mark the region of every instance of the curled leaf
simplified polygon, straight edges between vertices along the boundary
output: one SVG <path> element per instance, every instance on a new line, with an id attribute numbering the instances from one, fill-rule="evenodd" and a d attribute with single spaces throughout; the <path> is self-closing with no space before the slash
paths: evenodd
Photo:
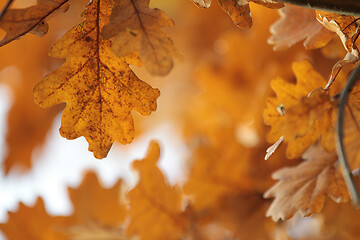
<path id="1" fill-rule="evenodd" d="M 356 17 L 327 12 L 321 11 L 316 11 L 316 16 L 319 22 L 328 29 L 336 33 L 337 33 L 343 44 L 346 50 L 350 53 L 359 58 L 359 51 L 355 43 L 354 35 L 355 36 L 359 34 L 359 28 L 356 23 L 357 19 L 354 18 Z"/>
<path id="2" fill-rule="evenodd" d="M 246 29 L 252 27 L 252 18 L 250 10 L 249 2 L 253 2 L 262 5 L 266 7 L 275 9 L 284 7 L 284 4 L 276 1 L 270 0 L 218 0 L 219 4 L 222 8 L 231 18 L 235 25 L 241 28 L 245 28 Z M 211 4 L 211 0 L 192 0 L 196 5 L 203 8 L 208 8 Z"/>

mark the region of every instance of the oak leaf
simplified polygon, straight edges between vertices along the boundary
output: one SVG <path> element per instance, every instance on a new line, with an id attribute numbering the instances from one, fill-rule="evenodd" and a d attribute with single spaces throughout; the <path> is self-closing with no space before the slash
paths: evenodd
<path id="1" fill-rule="evenodd" d="M 34 88 L 34 101 L 42 107 L 50 107 L 65 101 L 67 105 L 63 113 L 62 124 L 60 130 L 61 135 L 69 139 L 74 139 L 83 135 L 89 143 L 89 151 L 93 151 L 96 158 L 105 158 L 115 139 L 123 144 L 130 143 L 134 135 L 133 119 L 130 113 L 134 109 L 143 115 L 147 115 L 156 110 L 156 100 L 159 96 L 159 90 L 153 88 L 139 79 L 130 68 L 129 64 L 140 65 L 138 60 L 133 54 L 122 58 L 115 57 L 111 51 L 111 40 L 103 40 L 100 35 L 101 29 L 107 22 L 111 11 L 112 0 L 93 0 L 84 13 L 85 18 L 84 23 L 73 28 L 52 46 L 49 53 L 52 57 L 67 58 L 66 62 L 57 70 L 49 75 Z"/>
<path id="2" fill-rule="evenodd" d="M 8 9 L 5 13 L 0 20 L 0 27 L 7 32 L 3 39 L 0 40 L 0 47 L 20 37 L 29 32 L 39 36 L 42 36 L 46 34 L 48 30 L 48 25 L 46 22 L 50 16 L 55 14 L 60 11 L 66 12 L 69 7 L 68 0 L 38 0 L 37 5 L 22 9 Z"/>
<path id="3" fill-rule="evenodd" d="M 87 172 L 84 176 L 81 184 L 76 188 L 68 188 L 69 195 L 74 209 L 73 214 L 67 218 L 65 223 L 58 228 L 70 238 L 76 240 L 97 239 L 125 239 L 125 232 L 124 221 L 127 215 L 126 206 L 122 200 L 123 197 L 121 189 L 122 185 L 122 181 L 120 178 L 111 188 L 104 188 L 94 172 Z"/>
<path id="4" fill-rule="evenodd" d="M 67 239 L 65 234 L 61 233 L 57 227 L 63 223 L 65 219 L 62 217 L 53 217 L 48 214 L 45 209 L 43 200 L 40 198 L 38 198 L 34 206 L 29 207 L 20 202 L 17 212 L 9 212 L 9 218 L 7 223 L 0 224 L 0 230 L 4 233 L 8 240 L 30 239 L 43 240 L 65 240 Z"/>
<path id="5" fill-rule="evenodd" d="M 296 84 L 288 82 L 280 78 L 274 79 L 271 83 L 271 87 L 276 92 L 277 98 L 267 98 L 267 107 L 264 111 L 264 115 L 265 123 L 271 126 L 271 129 L 267 136 L 268 141 L 274 143 L 283 136 L 284 142 L 288 142 L 287 151 L 287 158 L 293 158 L 300 157 L 303 152 L 317 141 L 321 137 L 321 143 L 326 150 L 331 151 L 335 149 L 332 119 L 333 110 L 335 106 L 331 99 L 330 95 L 322 89 L 326 84 L 325 80 L 312 66 L 308 61 L 293 63 L 293 70 L 297 80 Z"/>
<path id="6" fill-rule="evenodd" d="M 218 0 L 219 4 L 226 13 L 230 16 L 232 20 L 238 27 L 243 28 L 250 28 L 252 25 L 252 19 L 250 9 L 249 2 L 253 2 L 262 5 L 266 7 L 275 9 L 284 7 L 284 4 L 276 1 L 270 0 Z M 203 8 L 208 8 L 211 4 L 211 0 L 192 0 L 196 5 Z"/>
<path id="7" fill-rule="evenodd" d="M 279 219 L 285 220 L 291 218 L 298 210 L 304 217 L 316 213 L 320 212 L 323 208 L 326 198 L 329 197 L 338 202 L 345 202 L 349 201 L 349 197 L 346 185 L 337 163 L 337 155 L 334 153 L 327 153 L 318 144 L 308 149 L 303 155 L 304 162 L 294 167 L 286 167 L 279 170 L 273 174 L 273 178 L 279 181 L 269 189 L 264 195 L 265 198 L 276 197 L 265 215 L 270 216 L 276 221 Z"/>
<path id="8" fill-rule="evenodd" d="M 103 27 L 102 34 L 105 40 L 117 36 L 113 39 L 112 48 L 113 52 L 118 56 L 121 57 L 125 56 L 135 51 L 139 53 L 141 61 L 143 62 L 146 68 L 151 74 L 163 76 L 169 73 L 173 66 L 173 56 L 180 58 L 180 56 L 172 40 L 166 35 L 162 29 L 162 27 L 170 27 L 174 26 L 174 22 L 162 11 L 159 9 L 153 9 L 149 8 L 149 0 L 128 0 L 124 1 L 115 1 L 112 13 L 108 24 Z"/>
<path id="9" fill-rule="evenodd" d="M 182 216 L 182 193 L 178 186 L 169 186 L 160 170 L 156 165 L 160 154 L 160 148 L 158 142 L 152 141 L 149 146 L 148 151 L 145 158 L 141 160 L 137 160 L 133 163 L 133 167 L 139 171 L 140 178 L 137 184 L 127 195 L 127 196 L 130 201 L 130 208 L 129 212 L 130 220 L 127 230 L 128 235 L 131 236 L 138 234 L 141 239 L 181 239 L 186 228 L 186 223 Z"/>
<path id="10" fill-rule="evenodd" d="M 118 180 L 111 188 L 104 188 L 97 178 L 96 174 L 92 172 L 85 173 L 85 175 L 80 186 L 76 188 L 69 188 L 68 190 L 72 204 L 73 202 L 74 210 L 72 220 L 78 225 L 90 223 L 95 223 L 99 222 L 103 225 L 110 226 L 117 226 L 124 221 L 126 214 L 126 206 L 120 203 L 121 195 L 120 189 L 122 181 Z"/>
<path id="11" fill-rule="evenodd" d="M 326 45 L 333 37 L 334 33 L 328 30 L 321 25 L 317 20 L 315 14 L 315 10 L 295 6 L 291 5 L 287 5 L 279 11 L 281 18 L 271 26 L 270 30 L 272 35 L 268 40 L 269 43 L 273 45 L 273 50 L 283 50 L 288 48 L 300 41 L 304 40 L 303 46 L 307 49 L 311 49 L 320 48 Z"/>

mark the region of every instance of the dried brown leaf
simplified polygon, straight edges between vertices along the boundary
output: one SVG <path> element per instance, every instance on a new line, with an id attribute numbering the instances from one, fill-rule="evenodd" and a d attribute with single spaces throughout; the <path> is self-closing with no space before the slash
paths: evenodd
<path id="1" fill-rule="evenodd" d="M 243 28 L 250 28 L 252 25 L 252 18 L 250 10 L 249 2 L 253 2 L 262 5 L 266 7 L 275 9 L 284 7 L 284 4 L 276 1 L 270 0 L 218 0 L 219 4 L 226 13 L 230 16 L 232 20 L 238 27 Z M 203 8 L 208 8 L 211 4 L 211 0 L 192 0 L 196 5 Z"/>
<path id="2" fill-rule="evenodd" d="M 359 28 L 356 23 L 357 19 L 352 16 L 343 15 L 335 13 L 331 13 L 317 10 L 316 13 L 316 17 L 320 23 L 328 29 L 338 34 L 339 37 L 343 44 L 345 49 L 350 53 L 359 59 L 359 51 L 355 43 L 354 37 L 359 35 Z"/>
<path id="3" fill-rule="evenodd" d="M 61 11 L 66 12 L 69 6 L 68 0 L 38 0 L 37 5 L 22 9 L 8 9 L 1 19 L 0 22 L 0 27 L 7 32 L 3 39 L 0 40 L 0 47 L 20 37 L 29 32 L 41 37 L 45 35 L 48 30 L 48 25 L 45 21 L 52 15 L 56 14 L 56 12 Z"/>
<path id="4" fill-rule="evenodd" d="M 273 174 L 273 178 L 279 181 L 269 189 L 264 195 L 265 198 L 276 197 L 265 215 L 272 217 L 275 222 L 280 219 L 285 220 L 290 218 L 298 211 L 304 216 L 308 216 L 314 213 L 320 212 L 323 208 L 326 198 L 329 197 L 338 202 L 345 202 L 349 201 L 349 196 L 346 185 L 341 172 L 337 164 L 337 155 L 334 153 L 328 153 L 323 150 L 320 145 L 316 145 L 309 148 L 302 157 L 306 160 L 297 166 L 283 168 L 277 171 Z"/>
<path id="5" fill-rule="evenodd" d="M 304 40 L 303 44 L 305 48 L 310 49 L 320 48 L 326 45 L 333 37 L 334 33 L 328 30 L 321 25 L 317 20 L 315 14 L 315 10 L 295 6 L 291 5 L 287 5 L 279 11 L 281 18 L 271 26 L 270 30 L 272 35 L 268 40 L 269 43 L 273 45 L 273 50 L 284 50 L 301 41 Z"/>

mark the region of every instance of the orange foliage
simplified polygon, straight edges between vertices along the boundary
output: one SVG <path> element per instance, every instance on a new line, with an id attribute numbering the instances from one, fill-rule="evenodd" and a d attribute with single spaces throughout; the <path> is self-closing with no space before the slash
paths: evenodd
<path id="1" fill-rule="evenodd" d="M 218 0 L 219 4 L 222 8 L 231 18 L 234 23 L 241 28 L 250 28 L 252 25 L 252 19 L 250 9 L 249 2 L 253 2 L 267 7 L 276 9 L 284 6 L 283 4 L 272 0 L 247 0 L 243 1 L 229 0 Z M 192 0 L 196 5 L 203 8 L 208 8 L 211 4 L 211 0 Z"/>
<path id="2" fill-rule="evenodd" d="M 326 153 L 319 145 L 310 147 L 303 155 L 305 161 L 295 167 L 289 168 L 283 168 L 273 173 L 273 178 L 279 181 L 264 194 L 264 198 L 275 197 L 275 200 L 267 212 L 267 216 L 271 216 L 276 221 L 280 218 L 284 220 L 292 217 L 296 211 L 301 211 L 302 216 L 307 216 L 321 211 L 327 196 L 331 197 L 335 202 L 345 202 L 349 201 L 349 196 L 339 168 L 336 163 L 337 157 L 335 153 Z"/>
<path id="3" fill-rule="evenodd" d="M 103 28 L 102 33 L 105 39 L 108 39 L 116 36 L 112 44 L 112 49 L 115 54 L 120 57 L 124 57 L 134 51 L 139 52 L 141 61 L 142 61 L 149 72 L 155 75 L 167 75 L 173 66 L 173 62 L 172 55 L 179 57 L 180 55 L 175 47 L 173 41 L 160 29 L 163 27 L 170 27 L 174 26 L 173 21 L 162 11 L 158 9 L 149 9 L 149 0 L 145 1 L 141 0 L 130 0 L 126 1 L 115 1 L 112 13 L 110 17 L 110 22 Z"/>
<path id="4" fill-rule="evenodd" d="M 181 239 L 182 235 L 185 230 L 185 223 L 182 217 L 182 194 L 178 186 L 171 187 L 166 183 L 163 175 L 156 165 L 160 154 L 160 148 L 158 143 L 154 141 L 150 143 L 147 155 L 143 160 L 134 162 L 133 167 L 139 171 L 140 177 L 138 184 L 127 195 L 130 202 L 130 206 L 129 215 L 131 219 L 127 231 L 128 235 L 139 235 L 141 239 Z"/>
<path id="5" fill-rule="evenodd" d="M 317 141 L 321 137 L 322 145 L 329 151 L 333 151 L 335 147 L 331 117 L 333 109 L 333 104 L 328 93 L 321 89 L 326 86 L 326 81 L 311 65 L 308 61 L 298 62 L 293 64 L 293 70 L 297 79 L 297 84 L 290 83 L 280 78 L 276 79 L 271 82 L 271 86 L 277 94 L 277 98 L 269 98 L 267 101 L 267 108 L 264 112 L 265 123 L 271 125 L 272 129 L 268 134 L 267 139 L 271 142 L 276 142 L 279 138 L 283 136 L 286 143 L 288 143 L 287 152 L 287 158 L 293 158 L 300 157 L 303 152 Z M 313 79 L 310 81 L 307 79 Z"/>
<path id="6" fill-rule="evenodd" d="M 2 38 L 0 42 L 0 47 L 20 37 L 29 32 L 39 36 L 42 36 L 46 34 L 48 30 L 48 25 L 46 22 L 50 16 L 55 14 L 59 11 L 67 11 L 68 7 L 68 0 L 54 0 L 50 1 L 42 0 L 37 0 L 38 4 L 24 9 L 9 9 L 0 20 L 0 27 L 6 31 L 6 35 Z"/>
<path id="7" fill-rule="evenodd" d="M 288 5 L 279 11 L 280 13 L 281 19 L 276 22 L 272 25 L 270 29 L 273 37 L 269 38 L 269 43 L 274 45 L 274 50 L 283 50 L 290 47 L 296 43 L 305 39 L 303 44 L 305 48 L 310 49 L 320 48 L 325 46 L 332 38 L 334 34 L 330 31 L 321 26 L 321 24 L 316 20 L 315 11 L 310 9 Z"/>
<path id="8" fill-rule="evenodd" d="M 48 215 L 45 209 L 43 200 L 39 197 L 33 207 L 28 207 L 21 203 L 19 205 L 19 210 L 15 213 L 10 213 L 8 223 L 0 225 L 0 229 L 6 234 L 9 240 L 28 239 L 51 240 L 63 240 L 67 239 L 65 234 L 57 231 L 54 227 L 62 223 L 64 219 L 61 217 L 52 217 Z"/>
<path id="9" fill-rule="evenodd" d="M 89 143 L 89 151 L 93 151 L 96 158 L 105 158 L 115 139 L 124 144 L 129 143 L 133 140 L 134 134 L 133 120 L 130 113 L 133 109 L 145 116 L 156 110 L 156 100 L 159 96 L 159 90 L 151 88 L 148 84 L 140 80 L 130 68 L 128 64 L 141 65 L 136 56 L 130 55 L 119 59 L 110 51 L 111 40 L 102 40 L 100 33 L 102 28 L 107 22 L 111 12 L 112 1 L 92 1 L 85 13 L 84 24 L 75 27 L 67 33 L 53 45 L 50 51 L 50 56 L 61 58 L 67 57 L 67 61 L 57 70 L 48 76 L 34 88 L 34 100 L 42 107 L 49 107 L 67 101 L 67 106 L 64 111 L 60 132 L 63 137 L 74 139 L 84 135 Z"/>
<path id="10" fill-rule="evenodd" d="M 38 39 L 28 35 L 20 41 L 12 41 L 28 33 L 43 35 L 49 30 L 46 21 L 57 13 L 68 9 L 68 0 L 37 1 L 34 6 L 6 10 L 0 21 L 4 36 L 0 42 L 1 50 L 0 69 L 1 82 L 7 84 L 13 93 L 13 105 L 9 113 L 7 139 L 8 155 L 3 164 L 5 174 L 15 168 L 31 169 L 33 149 L 43 141 L 54 117 L 60 111 L 61 105 L 47 112 L 38 108 L 31 100 L 33 93 L 36 104 L 44 108 L 66 102 L 59 133 L 68 140 L 84 136 L 96 158 L 105 158 L 115 141 L 125 144 L 132 142 L 135 134 L 133 111 L 147 116 L 156 110 L 160 91 L 141 80 L 138 76 L 165 91 L 165 102 L 147 129 L 140 129 L 142 133 L 169 122 L 173 125 L 188 153 L 181 182 L 171 184 L 158 166 L 161 151 L 159 142 L 152 140 L 143 159 L 134 161 L 132 165 L 138 177 L 136 186 L 129 186 L 119 177 L 111 188 L 104 188 L 94 172 L 86 172 L 79 187 L 67 189 L 74 211 L 68 216 L 50 216 L 47 212 L 42 198 L 38 198 L 34 206 L 30 207 L 20 203 L 17 212 L 10 212 L 7 223 L 0 224 L 1 231 L 10 239 L 99 239 L 221 240 L 229 239 L 358 239 L 358 213 L 346 203 L 351 199 L 341 171 L 349 171 L 358 183 L 358 169 L 360 165 L 360 103 L 360 84 L 356 85 L 349 93 L 349 101 L 345 109 L 344 144 L 350 169 L 343 168 L 338 161 L 335 139 L 339 97 L 351 72 L 358 64 L 359 26 L 355 17 L 284 5 L 274 0 L 219 0 L 219 5 L 232 19 L 225 18 L 215 9 L 210 9 L 202 14 L 200 10 L 181 2 L 157 1 L 166 6 L 177 4 L 162 11 L 150 5 L 150 0 L 91 0 L 81 15 L 82 22 L 65 33 L 48 51 L 52 59 L 46 57 L 47 47 L 63 29 L 47 34 L 39 45 Z M 277 221 L 293 218 L 297 214 L 309 217 L 317 224 L 317 231 L 310 229 L 296 237 L 290 221 Z M 192 0 L 202 8 L 209 8 L 212 0 Z M 174 64 L 174 58 L 182 58 L 177 47 L 184 53 L 185 64 Z M 47 73 L 58 66 L 60 59 L 65 59 L 62 65 L 39 81 Z M 151 75 L 170 77 L 163 81 Z M 244 32 L 234 26 L 245 28 L 254 27 Z M 257 3 L 250 7 L 255 18 L 252 19 L 249 2 Z M 280 8 L 280 20 L 274 8 Z M 175 29 L 173 19 L 181 26 Z M 169 33 L 165 33 L 165 27 L 171 27 Z"/>

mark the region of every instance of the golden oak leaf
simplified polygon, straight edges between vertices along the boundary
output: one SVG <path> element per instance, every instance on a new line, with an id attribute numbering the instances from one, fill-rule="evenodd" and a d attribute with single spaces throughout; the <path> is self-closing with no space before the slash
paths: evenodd
<path id="1" fill-rule="evenodd" d="M 331 119 L 334 106 L 328 93 L 321 89 L 326 83 L 325 79 L 316 71 L 308 61 L 293 63 L 293 70 L 297 79 L 297 83 L 295 84 L 286 81 L 280 78 L 274 79 L 271 83 L 272 88 L 276 92 L 277 98 L 267 98 L 267 107 L 264 111 L 264 115 L 265 123 L 271 126 L 271 130 L 267 136 L 268 141 L 274 143 L 283 136 L 284 141 L 288 143 L 287 150 L 287 158 L 293 158 L 300 157 L 303 152 L 317 141 L 321 135 L 321 143 L 326 150 L 331 151 L 335 149 L 334 142 L 333 127 Z"/>
<path id="2" fill-rule="evenodd" d="M 359 35 L 359 28 L 356 22 L 355 17 L 333 13 L 326 12 L 317 10 L 316 12 L 316 16 L 319 22 L 328 29 L 336 33 L 337 33 L 343 44 L 345 49 L 350 53 L 359 58 L 359 51 L 354 41 L 355 41 L 354 36 Z"/>
<path id="3" fill-rule="evenodd" d="M 226 13 L 230 16 L 232 20 L 238 27 L 243 28 L 250 28 L 252 25 L 252 19 L 250 9 L 249 2 L 253 2 L 262 5 L 266 7 L 276 9 L 281 8 L 285 5 L 276 1 L 270 0 L 218 0 L 219 4 Z M 196 5 L 203 8 L 208 8 L 211 4 L 211 0 L 192 0 Z"/>
<path id="4" fill-rule="evenodd" d="M 305 48 L 310 49 L 320 48 L 326 45 L 333 37 L 334 33 L 330 31 L 325 28 L 316 20 L 315 11 L 311 9 L 304 8 L 291 5 L 287 5 L 279 11 L 281 18 L 271 26 L 270 30 L 272 35 L 268 40 L 269 43 L 273 45 L 273 50 L 282 50 L 286 49 L 299 42 L 305 39 L 303 44 Z"/>
<path id="5" fill-rule="evenodd" d="M 80 240 L 90 240 L 125 239 L 125 232 L 123 224 L 126 217 L 126 205 L 121 201 L 122 197 L 121 186 L 122 182 L 120 178 L 111 188 L 104 188 L 93 171 L 85 174 L 85 175 L 80 186 L 76 188 L 69 188 L 68 190 L 71 202 L 73 203 L 74 210 L 71 216 L 67 217 L 67 221 L 59 228 L 71 238 L 69 239 Z"/>
<path id="6" fill-rule="evenodd" d="M 276 197 L 265 215 L 270 216 L 276 221 L 279 219 L 289 219 L 298 211 L 304 216 L 308 216 L 314 213 L 320 212 L 323 208 L 326 198 L 329 197 L 338 202 L 345 202 L 349 201 L 349 197 L 346 185 L 337 163 L 337 155 L 334 153 L 327 153 L 318 145 L 310 147 L 304 154 L 303 157 L 306 160 L 297 166 L 291 168 L 287 167 L 281 169 L 275 172 L 272 177 L 279 181 L 264 194 L 264 198 Z"/>
<path id="7" fill-rule="evenodd" d="M 21 203 L 19 205 L 17 212 L 9 212 L 9 217 L 8 222 L 0 225 L 0 230 L 4 233 L 8 240 L 17 240 L 21 239 L 32 240 L 63 240 L 67 239 L 65 234 L 61 233 L 57 227 L 63 223 L 65 219 L 62 217 L 53 217 L 48 215 L 45 209 L 43 200 L 39 197 L 33 207 L 28 207 Z"/>
<path id="8" fill-rule="evenodd" d="M 140 58 L 149 72 L 154 75 L 159 75 L 163 76 L 169 73 L 173 66 L 173 60 L 172 55 L 179 57 L 180 56 L 172 40 L 163 32 L 162 27 L 172 27 L 174 24 L 172 20 L 162 11 L 158 9 L 153 9 L 149 8 L 149 0 L 128 0 L 124 1 L 115 1 L 112 13 L 110 17 L 110 22 L 103 27 L 102 34 L 106 40 L 115 36 L 112 45 L 112 49 L 115 54 L 120 57 L 126 56 L 135 51 L 140 54 Z"/>
<path id="9" fill-rule="evenodd" d="M 133 163 L 134 168 L 138 170 L 140 178 L 135 188 L 130 191 L 127 196 L 130 201 L 130 211 L 129 209 L 130 222 L 127 230 L 128 236 L 139 235 L 140 239 L 172 239 L 170 240 L 181 239 L 187 224 L 185 222 L 182 216 L 182 193 L 178 186 L 169 186 L 161 172 L 156 165 L 160 154 L 160 148 L 158 143 L 153 140 L 150 144 L 146 157 L 142 160 L 138 160 Z"/>
<path id="10" fill-rule="evenodd" d="M 0 40 L 0 47 L 30 32 L 36 35 L 41 36 L 45 35 L 48 30 L 48 25 L 45 21 L 52 15 L 56 14 L 59 10 L 66 12 L 69 6 L 68 0 L 38 0 L 37 5 L 22 9 L 8 9 L 3 16 L 0 21 L 0 27 L 7 32 L 3 39 Z"/>
<path id="11" fill-rule="evenodd" d="M 119 180 L 110 188 L 105 189 L 98 180 L 96 174 L 92 172 L 88 172 L 84 177 L 80 186 L 76 188 L 70 188 L 68 189 L 71 200 L 74 206 L 74 211 L 72 218 L 76 225 L 84 225 L 90 223 L 100 223 L 106 226 L 117 226 L 124 221 L 126 214 L 126 207 L 120 203 L 120 194 L 121 180 Z"/>
<path id="12" fill-rule="evenodd" d="M 137 58 L 133 56 L 128 56 L 121 58 L 115 57 L 111 51 L 111 41 L 102 39 L 100 33 L 103 26 L 107 23 L 111 10 L 112 0 L 96 0 L 91 2 L 86 11 L 84 23 L 73 28 L 52 46 L 49 53 L 52 57 L 66 58 L 66 62 L 56 71 L 46 76 L 44 80 L 37 84 L 34 90 L 35 101 L 42 107 L 50 107 L 65 101 L 67 105 L 64 111 L 60 131 L 61 135 L 69 139 L 74 139 L 83 135 L 89 143 L 89 151 L 93 151 L 96 158 L 105 158 L 115 139 L 123 144 L 130 143 L 134 135 L 133 119 L 130 113 L 134 109 L 143 115 L 147 115 L 156 110 L 156 100 L 159 96 L 159 90 L 153 88 L 138 78 L 130 68 L 128 64 L 140 64 Z"/>

